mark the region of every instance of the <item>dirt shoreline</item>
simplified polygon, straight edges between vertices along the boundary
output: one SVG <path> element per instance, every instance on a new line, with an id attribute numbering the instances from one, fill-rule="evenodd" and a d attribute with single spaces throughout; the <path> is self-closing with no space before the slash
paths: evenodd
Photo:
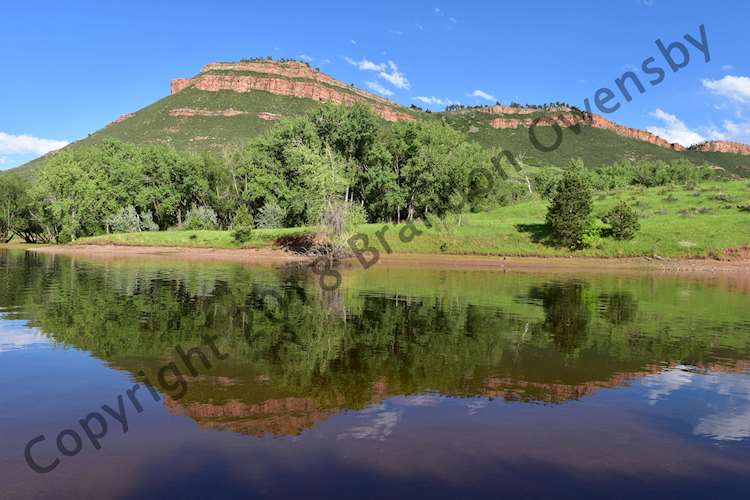
<path id="1" fill-rule="evenodd" d="M 657 259 L 641 257 L 633 258 L 567 257 L 518 257 L 424 254 L 383 254 L 375 266 L 462 269 L 476 270 L 535 271 L 605 272 L 640 271 L 675 273 L 740 273 L 750 275 L 750 260 L 744 259 L 723 261 L 708 259 Z M 272 265 L 307 261 L 311 258 L 277 249 L 231 249 L 192 247 L 97 245 L 49 245 L 51 246 L 23 247 L 30 251 L 56 255 L 80 256 L 100 259 L 139 258 L 200 261 L 222 261 Z M 361 267 L 356 257 L 342 263 L 344 267 Z"/>

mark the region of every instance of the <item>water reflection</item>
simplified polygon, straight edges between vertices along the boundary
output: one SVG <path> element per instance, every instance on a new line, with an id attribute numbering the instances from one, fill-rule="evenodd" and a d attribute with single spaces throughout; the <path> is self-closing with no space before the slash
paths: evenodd
<path id="1" fill-rule="evenodd" d="M 411 292 L 413 276 L 389 276 L 391 293 L 353 284 L 333 292 L 321 292 L 306 273 L 296 268 L 281 269 L 151 264 L 94 264 L 64 259 L 5 254 L 1 257 L 9 278 L 0 291 L 0 304 L 14 309 L 8 316 L 24 320 L 58 343 L 88 350 L 117 368 L 129 371 L 135 380 L 156 379 L 156 372 L 176 344 L 190 348 L 215 335 L 223 352 L 230 352 L 231 363 L 190 381 L 188 395 L 165 394 L 170 412 L 189 416 L 206 427 L 227 429 L 252 435 L 295 435 L 342 410 L 367 408 L 378 415 L 375 423 L 352 431 L 352 436 L 387 436 L 399 413 L 377 410 L 379 403 L 390 396 L 435 393 L 444 395 L 553 403 L 579 399 L 606 387 L 617 387 L 646 376 L 654 402 L 667 395 L 690 374 L 680 370 L 661 372 L 665 366 L 685 364 L 734 370 L 738 362 L 749 358 L 750 340 L 744 312 L 746 298 L 696 287 L 675 306 L 674 291 L 685 283 L 644 281 L 547 279 L 541 282 L 538 277 L 496 279 L 479 295 L 470 280 L 430 289 L 430 294 Z M 724 299 L 721 315 L 699 313 Z M 716 427 L 715 421 L 707 421 L 701 429 Z"/>
<path id="2" fill-rule="evenodd" d="M 496 497 L 499 477 L 509 495 L 550 496 L 605 497 L 615 490 L 641 498 L 644 492 L 669 497 L 692 495 L 731 497 L 750 473 L 750 329 L 747 294 L 734 288 L 676 278 L 546 275 L 384 268 L 344 272 L 344 286 L 333 292 L 321 292 L 314 277 L 295 267 L 272 269 L 210 263 L 93 262 L 0 251 L 0 376 L 7 383 L 0 397 L 0 459 L 9 466 L 0 472 L 0 481 L 15 491 L 90 491 L 86 478 L 96 477 L 103 497 L 159 496 L 331 496 L 331 484 L 353 495 L 364 488 L 375 496 Z M 175 345 L 187 350 L 214 338 L 227 359 L 186 379 L 187 394 L 160 388 L 163 398 L 132 420 L 133 429 L 121 443 L 110 435 L 103 451 L 87 450 L 38 483 L 20 459 L 25 441 L 42 431 L 52 435 L 144 379 L 157 380 L 159 369 L 176 359 Z M 37 349 L 50 344 L 72 349 Z"/>

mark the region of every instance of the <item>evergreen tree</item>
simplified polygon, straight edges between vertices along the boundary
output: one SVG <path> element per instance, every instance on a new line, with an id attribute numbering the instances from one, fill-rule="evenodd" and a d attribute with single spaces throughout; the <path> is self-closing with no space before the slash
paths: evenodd
<path id="1" fill-rule="evenodd" d="M 591 220 L 592 206 L 592 195 L 590 186 L 584 172 L 577 168 L 566 171 L 559 183 L 546 217 L 546 222 L 550 229 L 553 240 L 559 245 L 578 249 L 582 244 L 581 240 Z"/>

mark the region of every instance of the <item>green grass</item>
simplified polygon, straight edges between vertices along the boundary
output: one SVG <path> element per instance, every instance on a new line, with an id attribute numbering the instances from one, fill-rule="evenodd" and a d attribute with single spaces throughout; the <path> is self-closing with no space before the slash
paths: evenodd
<path id="1" fill-rule="evenodd" d="M 595 194 L 594 199 L 595 215 L 600 216 L 620 200 L 624 200 L 637 208 L 641 216 L 641 230 L 635 239 L 627 241 L 604 238 L 594 247 L 579 251 L 556 248 L 535 240 L 535 234 L 543 233 L 547 202 L 537 199 L 476 214 L 463 214 L 459 220 L 426 228 L 420 223 L 416 226 L 422 233 L 409 242 L 401 242 L 399 235 L 406 225 L 388 225 L 383 237 L 392 251 L 400 253 L 530 256 L 590 256 L 613 257 L 650 256 L 655 254 L 665 257 L 710 257 L 723 256 L 723 249 L 750 244 L 750 213 L 739 211 L 737 205 L 750 203 L 750 184 L 746 181 L 716 182 L 703 183 L 691 191 L 681 187 L 664 187 L 645 189 L 632 188 L 620 191 Z M 231 231 L 168 231 L 164 232 L 107 235 L 81 239 L 78 243 L 91 244 L 151 245 L 230 248 L 241 247 L 233 241 Z M 280 237 L 314 232 L 313 228 L 297 228 L 254 231 L 252 240 L 241 246 L 249 248 L 267 248 L 276 246 Z M 368 237 L 370 245 L 385 253 L 386 249 L 375 234 L 383 228 L 385 224 L 368 224 L 360 228 L 360 232 Z"/>
<path id="2" fill-rule="evenodd" d="M 76 244 L 94 244 L 101 245 L 108 244 L 128 246 L 169 246 L 207 248 L 272 248 L 280 238 L 293 236 L 307 233 L 310 229 L 304 228 L 283 228 L 281 229 L 257 229 L 253 231 L 252 239 L 242 244 L 235 242 L 231 231 L 209 230 L 194 231 L 190 230 L 176 230 L 153 232 L 123 233 L 104 235 L 78 239 Z"/>

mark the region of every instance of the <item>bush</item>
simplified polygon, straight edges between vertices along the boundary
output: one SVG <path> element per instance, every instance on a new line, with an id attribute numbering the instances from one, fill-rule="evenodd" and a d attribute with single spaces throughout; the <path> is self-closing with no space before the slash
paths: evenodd
<path id="1" fill-rule="evenodd" d="M 140 215 L 141 223 L 141 231 L 159 231 L 159 227 L 153 219 L 153 215 L 151 211 L 147 211 Z"/>
<path id="2" fill-rule="evenodd" d="M 604 228 L 604 224 L 599 218 L 592 218 L 590 221 L 586 229 L 581 238 L 579 246 L 583 248 L 596 247 L 602 242 L 602 233 Z"/>
<path id="3" fill-rule="evenodd" d="M 218 219 L 214 210 L 208 207 L 202 206 L 195 207 L 195 206 L 188 211 L 185 219 L 184 228 L 191 230 L 213 230 L 218 228 Z"/>
<path id="4" fill-rule="evenodd" d="M 559 183 L 546 217 L 546 222 L 550 229 L 553 241 L 559 245 L 574 248 L 581 246 L 583 237 L 590 224 L 592 208 L 592 196 L 591 189 L 581 169 L 572 169 L 565 172 Z"/>
<path id="5" fill-rule="evenodd" d="M 560 176 L 557 172 L 550 169 L 546 169 L 533 176 L 532 181 L 533 186 L 537 193 L 545 200 L 551 200 L 554 196 L 558 184 L 560 180 Z"/>
<path id="6" fill-rule="evenodd" d="M 251 237 L 254 224 L 253 217 L 244 202 L 237 210 L 234 215 L 232 221 L 233 237 L 236 242 L 241 243 L 248 241 Z"/>
<path id="7" fill-rule="evenodd" d="M 279 228 L 284 227 L 284 223 L 288 212 L 276 202 L 272 201 L 265 204 L 259 211 L 256 221 L 256 226 L 259 228 Z"/>
<path id="8" fill-rule="evenodd" d="M 640 229 L 640 224 L 638 220 L 638 213 L 624 201 L 621 201 L 606 214 L 605 218 L 605 222 L 611 226 L 611 233 L 614 238 L 620 240 L 626 240 L 634 238 L 636 234 Z"/>
<path id="9" fill-rule="evenodd" d="M 117 233 L 126 233 L 139 232 L 141 229 L 141 221 L 134 207 L 129 205 L 120 209 L 119 211 L 107 218 L 106 223 L 110 231 Z"/>

